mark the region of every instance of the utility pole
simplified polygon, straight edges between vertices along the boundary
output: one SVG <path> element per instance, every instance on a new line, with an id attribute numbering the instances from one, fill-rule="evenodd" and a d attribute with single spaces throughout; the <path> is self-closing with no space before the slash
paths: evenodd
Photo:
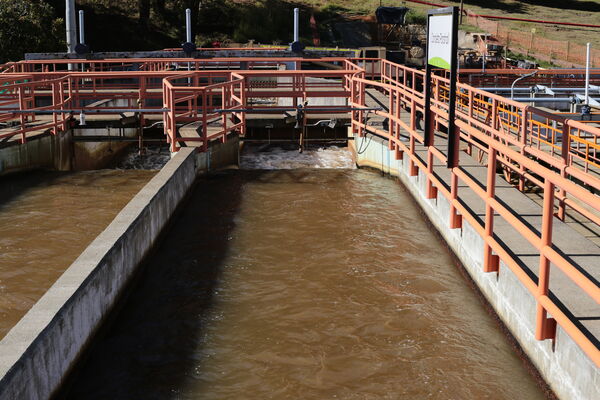
<path id="1" fill-rule="evenodd" d="M 65 0 L 66 11 L 65 12 L 66 34 L 67 49 L 68 53 L 74 53 L 77 42 L 76 21 L 75 4 L 75 0 Z"/>
<path id="2" fill-rule="evenodd" d="M 460 26 L 463 22 L 463 14 L 464 0 L 461 0 L 460 3 L 460 7 L 459 16 L 460 14 L 459 20 L 459 24 Z"/>

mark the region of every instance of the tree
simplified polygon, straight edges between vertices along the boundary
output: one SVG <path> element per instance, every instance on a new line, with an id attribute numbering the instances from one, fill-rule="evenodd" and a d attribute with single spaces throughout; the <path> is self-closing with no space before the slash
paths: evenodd
<path id="1" fill-rule="evenodd" d="M 150 0 L 138 0 L 139 22 L 141 27 L 146 30 L 148 29 L 149 23 L 150 14 L 151 6 Z"/>
<path id="2" fill-rule="evenodd" d="M 50 5 L 39 0 L 0 0 L 0 62 L 22 60 L 25 52 L 47 52 L 65 50 L 64 20 L 60 18 L 55 18 L 53 9 Z"/>

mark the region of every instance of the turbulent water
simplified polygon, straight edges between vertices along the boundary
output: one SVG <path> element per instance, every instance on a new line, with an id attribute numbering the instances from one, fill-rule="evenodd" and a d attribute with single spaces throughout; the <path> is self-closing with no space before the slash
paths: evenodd
<path id="1" fill-rule="evenodd" d="M 345 148 L 333 147 L 322 148 L 324 147 L 309 148 L 302 153 L 295 151 L 286 150 L 279 147 L 270 147 L 261 151 L 259 147 L 252 147 L 248 146 L 241 157 L 241 167 L 244 169 L 261 169 L 266 170 L 287 169 L 310 168 L 354 169 L 355 166 L 348 152 Z"/>
<path id="2" fill-rule="evenodd" d="M 142 154 L 141 154 L 136 150 L 129 152 L 117 166 L 118 169 L 151 170 L 159 170 L 170 160 L 171 156 L 169 148 L 165 147 L 157 147 L 155 148 L 146 148 Z"/>
<path id="3" fill-rule="evenodd" d="M 342 169 L 353 164 L 343 149 L 322 149 L 300 155 L 272 149 L 270 160 L 244 156 L 243 167 L 260 169 L 222 172 L 201 178 L 187 204 L 148 263 L 120 312 L 77 368 L 62 396 L 74 399 L 508 399 L 541 399 L 541 392 L 465 280 L 445 246 L 435 236 L 406 191 L 397 182 L 363 170 Z M 285 165 L 343 167 L 338 169 L 276 169 Z"/>
<path id="4" fill-rule="evenodd" d="M 0 339 L 4 336 L 91 242 L 111 221 L 124 206 L 151 178 L 165 162 L 164 153 L 153 151 L 146 157 L 139 157 L 135 151 L 126 157 L 119 170 L 102 170 L 71 173 L 51 172 L 32 172 L 0 178 Z"/>

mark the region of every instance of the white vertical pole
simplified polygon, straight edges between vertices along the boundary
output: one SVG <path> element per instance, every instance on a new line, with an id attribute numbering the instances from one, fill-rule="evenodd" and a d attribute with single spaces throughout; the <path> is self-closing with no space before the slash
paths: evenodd
<path id="1" fill-rule="evenodd" d="M 298 42 L 299 40 L 299 8 L 294 8 L 294 42 Z"/>
<path id="2" fill-rule="evenodd" d="M 76 44 L 76 28 L 75 7 L 74 0 L 65 0 L 66 12 L 65 10 L 66 33 L 67 51 L 70 53 L 74 53 Z"/>
<path id="3" fill-rule="evenodd" d="M 79 12 L 79 43 L 84 44 L 85 44 L 85 36 L 84 17 L 84 12 L 85 11 L 81 10 Z"/>
<path id="4" fill-rule="evenodd" d="M 590 69 L 591 59 L 590 52 L 591 43 L 587 43 L 586 50 L 586 66 L 585 87 L 585 104 L 589 106 L 589 89 Z"/>
<path id="5" fill-rule="evenodd" d="M 186 11 L 186 41 L 190 43 L 192 42 L 192 38 L 191 21 L 191 9 L 187 8 Z"/>
<path id="6" fill-rule="evenodd" d="M 191 44 L 192 40 L 191 17 L 191 9 L 187 7 L 186 12 L 186 42 Z M 192 63 L 188 62 L 188 71 L 191 71 L 191 64 Z M 191 86 L 191 78 L 188 78 L 188 85 Z"/>

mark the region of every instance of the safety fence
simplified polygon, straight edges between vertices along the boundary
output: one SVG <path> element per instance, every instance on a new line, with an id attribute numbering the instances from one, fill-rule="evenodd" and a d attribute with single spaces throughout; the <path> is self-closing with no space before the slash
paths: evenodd
<path id="1" fill-rule="evenodd" d="M 89 72 L 128 71 L 179 71 L 218 70 L 226 71 L 231 70 L 276 69 L 281 68 L 299 70 L 304 65 L 315 63 L 328 63 L 342 65 L 348 57 L 325 57 L 321 58 L 299 57 L 246 57 L 240 58 L 222 57 L 200 58 L 170 58 L 121 58 L 94 60 L 82 59 L 36 60 L 26 60 L 0 65 L 0 73 L 42 73 L 61 72 L 66 73 Z M 378 74 L 378 69 L 365 64 L 365 68 L 370 68 Z"/>
<path id="2" fill-rule="evenodd" d="M 245 130 L 247 114 L 281 114 L 297 112 L 301 108 L 304 113 L 319 114 L 331 114 L 346 106 L 346 100 L 349 96 L 347 89 L 349 78 L 357 72 L 364 76 L 364 70 L 354 64 L 354 69 L 328 70 L 312 70 L 270 71 L 258 70 L 220 73 L 219 77 L 223 82 L 210 85 L 197 85 L 206 72 L 197 72 L 165 79 L 163 89 L 165 116 L 164 121 L 165 131 L 172 151 L 177 151 L 181 142 L 201 142 L 204 150 L 211 140 L 225 141 L 228 133 L 235 130 L 243 134 Z M 342 105 L 328 105 L 320 99 L 340 98 Z M 181 134 L 186 125 L 196 131 L 199 135 Z"/>
<path id="3" fill-rule="evenodd" d="M 585 88 L 585 69 L 540 69 L 536 70 L 526 69 L 489 69 L 485 70 L 477 69 L 461 69 L 459 72 L 459 81 L 479 88 L 502 87 L 510 87 L 517 78 L 519 78 L 517 87 L 524 87 L 538 85 L 544 85 L 553 88 L 557 87 L 580 88 Z M 600 68 L 590 69 L 590 85 L 596 86 L 600 86 Z"/>
<path id="4" fill-rule="evenodd" d="M 35 82 L 31 76 L 23 75 L 0 76 L 0 110 L 5 109 L 19 110 L 19 113 L 0 113 L 0 141 L 4 142 L 16 137 L 22 143 L 26 142 L 28 133 L 34 131 L 49 131 L 54 134 L 67 129 L 68 114 L 62 111 L 71 102 L 71 88 L 69 79 L 62 77 Z M 50 104 L 46 106 L 36 106 L 36 96 L 40 91 L 44 93 Z M 38 113 L 47 111 L 50 117 L 39 119 Z"/>
<path id="5" fill-rule="evenodd" d="M 74 116 L 81 113 L 110 115 L 114 118 L 135 113 L 143 127 L 146 116 L 165 116 L 165 126 L 172 122 L 168 117 L 177 119 L 174 127 L 186 122 L 186 110 L 176 110 L 184 103 L 186 107 L 204 107 L 199 92 L 195 102 L 176 102 L 177 98 L 165 101 L 163 82 L 165 78 L 189 74 L 188 68 L 202 72 L 192 73 L 197 79 L 196 89 L 228 81 L 230 69 L 244 71 L 245 91 L 250 92 L 249 105 L 256 98 L 261 99 L 291 97 L 290 90 L 299 97 L 291 99 L 288 108 L 298 106 L 298 99 L 308 96 L 327 97 L 347 97 L 343 92 L 341 83 L 346 76 L 342 71 L 348 59 L 338 57 L 313 59 L 307 58 L 217 58 L 208 60 L 179 59 L 55 60 L 29 61 L 6 64 L 4 73 L 0 74 L 0 137 L 4 142 L 16 136 L 21 143 L 27 142 L 28 134 L 45 132 L 56 133 L 67 128 L 67 121 L 74 121 Z M 369 71 L 369 78 L 379 79 L 379 68 L 376 59 L 356 59 Z M 314 63 L 324 64 L 332 69 L 313 73 L 312 78 L 308 72 L 292 72 Z M 219 96 L 211 92 L 207 95 L 208 108 L 196 109 L 195 116 L 212 112 L 210 103 Z M 163 107 L 167 104 L 177 104 L 173 114 L 165 113 Z M 338 86 L 338 92 L 322 93 L 329 86 Z M 183 80 L 187 83 L 195 80 L 191 77 Z M 76 68 L 71 71 L 67 70 L 72 63 Z M 317 79 L 310 82 L 302 77 Z M 310 93 L 319 88 L 321 93 Z M 15 73 L 6 71 L 33 71 Z M 245 113 L 237 115 L 245 119 Z M 179 93 L 175 89 L 169 93 Z M 330 83 L 337 78 L 339 82 Z M 220 104 L 221 109 L 228 108 Z"/>
<path id="6" fill-rule="evenodd" d="M 581 137 L 580 131 L 597 136 L 600 132 L 577 122 L 565 120 L 555 127 L 553 117 L 541 113 L 531 107 L 479 90 L 464 84 L 458 84 L 459 102 L 455 124 L 462 141 L 471 149 L 476 148 L 487 156 L 487 179 L 483 187 L 461 164 L 451 169 L 449 182 L 442 179 L 434 171 L 434 166 L 447 163 L 445 151 L 447 140 L 436 138 L 431 146 L 424 146 L 424 136 L 417 123 L 422 117 L 424 103 L 422 94 L 414 94 L 414 78 L 410 85 L 405 85 L 405 77 L 422 77 L 422 72 L 385 62 L 380 83 L 354 76 L 351 81 L 352 89 L 351 106 L 363 107 L 367 104 L 359 93 L 367 87 L 374 88 L 386 94 L 389 102 L 388 110 L 374 112 L 389 121 L 388 130 L 369 125 L 363 114 L 355 111 L 352 115 L 352 132 L 360 137 L 369 132 L 385 138 L 398 160 L 408 156 L 410 175 L 415 176 L 422 172 L 426 178 L 426 197 L 434 199 L 439 192 L 449 201 L 451 208 L 448 224 L 451 229 L 460 229 L 464 218 L 484 240 L 484 272 L 497 272 L 502 260 L 537 301 L 537 315 L 535 325 L 535 337 L 539 340 L 555 338 L 556 323 L 574 340 L 596 365 L 600 367 L 600 351 L 581 326 L 564 312 L 560 303 L 549 292 L 550 272 L 551 266 L 559 269 L 581 289 L 581 295 L 588 295 L 596 304 L 600 303 L 600 289 L 594 279 L 587 276 L 576 263 L 553 245 L 553 228 L 555 199 L 561 207 L 583 204 L 596 212 L 600 212 L 600 198 L 568 178 L 574 177 L 600 190 L 600 180 L 569 163 L 570 158 L 578 156 L 576 152 L 564 157 L 565 150 L 572 147 L 561 144 L 562 157 L 555 157 L 537 145 L 542 140 L 549 140 L 557 128 L 566 137 Z M 518 215 L 495 196 L 497 186 L 496 173 L 498 165 L 509 169 L 524 179 L 531 180 L 543 189 L 542 225 L 539 231 L 523 221 Z M 509 225 L 539 253 L 538 279 L 532 278 L 521 266 L 518 259 L 498 239 L 494 228 L 499 218 Z M 433 88 L 431 128 L 448 128 L 447 79 L 434 76 Z M 485 215 L 483 220 L 460 199 L 466 189 L 476 195 L 485 206 Z M 545 117 L 545 122 L 537 121 L 538 116 Z M 426 156 L 419 156 L 419 150 L 425 151 Z M 590 222 L 600 225 L 597 217 Z"/>
<path id="7" fill-rule="evenodd" d="M 557 59 L 581 65 L 585 65 L 586 61 L 586 47 L 567 41 L 561 41 L 548 39 L 535 34 L 533 31 L 528 33 L 520 31 L 511 30 L 498 21 L 494 21 L 472 13 L 468 13 L 463 20 L 465 23 L 476 26 L 494 35 L 497 40 L 504 45 L 510 47 L 520 47 L 528 53 L 535 53 L 549 57 L 552 59 Z M 600 50 L 591 49 L 591 62 L 593 67 L 600 67 Z"/>

